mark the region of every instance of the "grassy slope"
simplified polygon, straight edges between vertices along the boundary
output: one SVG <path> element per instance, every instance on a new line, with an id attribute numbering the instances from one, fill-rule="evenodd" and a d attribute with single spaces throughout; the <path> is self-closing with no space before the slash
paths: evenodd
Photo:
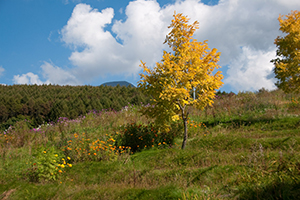
<path id="1" fill-rule="evenodd" d="M 177 145 L 172 148 L 147 150 L 131 155 L 123 154 L 113 161 L 86 161 L 74 163 L 58 181 L 37 183 L 29 182 L 23 174 L 32 158 L 32 152 L 37 144 L 58 143 L 64 139 L 61 135 L 68 137 L 75 133 L 88 133 L 90 138 L 105 138 L 107 134 L 113 134 L 121 124 L 134 122 L 147 123 L 147 119 L 139 116 L 134 108 L 118 113 L 104 113 L 98 116 L 89 116 L 84 120 L 77 122 L 69 122 L 67 126 L 55 125 L 41 128 L 46 132 L 33 133 L 25 129 L 17 128 L 12 134 L 19 135 L 18 140 L 13 140 L 24 144 L 1 143 L 0 180 L 0 198 L 19 199 L 209 199 L 300 199 L 300 142 L 298 110 L 300 109 L 298 102 L 283 94 L 279 91 L 255 94 L 251 93 L 243 93 L 236 96 L 217 99 L 214 107 L 205 111 L 191 110 L 191 116 L 187 148 L 183 151 Z M 179 136 L 176 143 L 180 144 L 182 140 Z"/>

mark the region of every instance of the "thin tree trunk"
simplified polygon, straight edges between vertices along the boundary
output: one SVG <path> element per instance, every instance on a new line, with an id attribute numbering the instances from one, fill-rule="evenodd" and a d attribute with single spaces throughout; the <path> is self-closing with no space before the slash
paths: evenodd
<path id="1" fill-rule="evenodd" d="M 185 114 L 185 110 L 186 106 L 185 104 L 183 108 L 179 101 L 178 100 L 178 104 L 181 110 L 182 114 L 182 118 L 184 125 L 184 136 L 182 145 L 182 149 L 184 149 L 185 148 L 188 136 L 187 133 L 187 123 L 189 112 L 187 112 L 186 116 Z"/>
<path id="2" fill-rule="evenodd" d="M 182 149 L 184 149 L 186 145 L 187 137 L 188 139 L 187 130 L 187 118 L 183 118 L 184 128 L 184 136 L 182 145 Z"/>

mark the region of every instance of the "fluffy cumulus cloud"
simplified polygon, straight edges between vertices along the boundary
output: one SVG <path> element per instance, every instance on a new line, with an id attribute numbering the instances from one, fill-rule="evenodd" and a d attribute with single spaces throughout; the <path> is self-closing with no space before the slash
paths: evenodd
<path id="1" fill-rule="evenodd" d="M 180 0 L 162 7 L 154 0 L 136 0 L 129 3 L 125 10 L 126 20 L 113 20 L 114 12 L 113 8 L 107 8 L 100 11 L 86 4 L 78 4 L 74 9 L 71 17 L 61 31 L 63 41 L 73 49 L 69 59 L 76 67 L 72 74 L 79 79 L 84 81 L 107 74 L 137 74 L 139 70 L 139 60 L 146 61 L 148 66 L 152 66 L 161 59 L 163 49 L 168 49 L 162 44 L 168 31 L 167 27 L 170 23 L 175 10 L 189 16 L 192 22 L 196 20 L 200 22 L 200 29 L 196 32 L 195 36 L 198 41 L 208 40 L 209 46 L 217 49 L 222 53 L 219 65 L 230 66 L 226 74 L 224 70 L 225 83 L 232 86 L 236 91 L 243 90 L 256 90 L 262 87 L 269 89 L 274 89 L 274 80 L 272 76 L 272 66 L 269 61 L 275 57 L 274 39 L 280 34 L 277 18 L 281 14 L 287 14 L 293 9 L 300 9 L 300 1 L 288 0 L 220 0 L 217 5 L 209 6 L 198 0 Z M 111 30 L 106 30 L 106 25 L 112 25 Z"/>
<path id="2" fill-rule="evenodd" d="M 114 12 L 113 8 L 108 8 L 101 11 L 94 9 L 89 5 L 83 4 L 78 4 L 74 9 L 72 15 L 67 24 L 61 31 L 63 41 L 75 50 L 68 59 L 77 67 L 77 76 L 84 80 L 107 74 L 121 74 L 128 75 L 137 74 L 139 70 L 139 60 L 142 59 L 147 62 L 153 63 L 159 59 L 161 55 L 162 43 L 167 29 L 163 20 L 159 5 L 156 1 L 135 1 L 128 4 L 126 11 L 127 19 L 125 22 L 119 21 L 115 21 L 112 27 L 112 31 L 116 34 L 116 39 L 111 32 L 105 30 L 106 25 L 112 23 Z"/>
<path id="3" fill-rule="evenodd" d="M 71 72 L 70 70 L 67 71 L 52 64 L 47 62 L 44 62 L 41 66 L 43 78 L 47 80 L 41 81 L 38 75 L 31 72 L 21 75 L 15 75 L 13 79 L 14 84 L 35 84 L 39 85 L 46 84 L 50 84 L 71 85 L 77 85 L 81 84 L 77 79 Z"/>
<path id="4" fill-rule="evenodd" d="M 50 63 L 46 62 L 45 61 L 43 65 L 41 65 L 42 73 L 45 80 L 46 78 L 45 84 L 51 84 L 70 85 L 80 85 L 81 83 L 73 74 L 71 70 L 65 70 Z"/>
<path id="5" fill-rule="evenodd" d="M 237 91 L 241 90 L 241 88 L 246 91 L 257 90 L 262 88 L 262 87 L 270 89 L 276 89 L 274 84 L 275 80 L 273 74 L 273 66 L 270 62 L 271 59 L 275 57 L 275 51 L 265 51 L 267 52 L 261 51 L 253 50 L 247 47 L 243 47 L 241 55 L 237 59 L 232 61 L 229 66 L 227 73 L 230 76 L 225 80 L 225 84 L 230 84 Z"/>
<path id="6" fill-rule="evenodd" d="M 40 80 L 38 75 L 31 73 L 33 72 L 28 72 L 28 73 L 21 75 L 15 75 L 13 78 L 14 85 L 15 84 L 35 84 L 40 85 L 44 83 Z"/>

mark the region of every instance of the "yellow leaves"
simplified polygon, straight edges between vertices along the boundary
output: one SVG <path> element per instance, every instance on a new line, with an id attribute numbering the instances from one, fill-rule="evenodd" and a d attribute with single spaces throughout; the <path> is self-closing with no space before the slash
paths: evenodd
<path id="1" fill-rule="evenodd" d="M 291 11 L 291 13 L 287 15 L 279 15 L 280 30 L 285 33 L 283 37 L 279 36 L 275 39 L 275 43 L 278 48 L 276 52 L 278 58 L 271 60 L 275 66 L 274 72 L 278 81 L 276 84 L 279 88 L 283 89 L 286 92 L 300 92 L 300 81 L 293 81 L 299 79 L 299 72 L 298 67 L 300 64 L 299 48 L 300 44 L 300 11 Z"/>
<path id="2" fill-rule="evenodd" d="M 139 75 L 142 77 L 138 84 L 139 88 L 153 97 L 152 101 L 154 107 L 144 108 L 142 112 L 150 117 L 154 117 L 158 123 L 165 124 L 169 121 L 179 120 L 179 111 L 190 105 L 194 105 L 202 108 L 207 104 L 213 102 L 209 100 L 214 99 L 214 91 L 219 88 L 222 84 L 221 80 L 223 77 L 220 72 L 212 73 L 213 70 L 221 67 L 216 63 L 219 61 L 220 53 L 215 49 L 210 50 L 208 46 L 207 41 L 199 42 L 192 37 L 196 29 L 200 28 L 197 21 L 190 25 L 188 23 L 189 19 L 181 14 L 174 13 L 174 18 L 169 27 L 171 30 L 167 36 L 165 41 L 174 52 L 163 52 L 161 63 L 157 63 L 153 70 L 149 69 L 142 61 L 140 66 L 144 69 L 144 73 Z M 191 91 L 196 88 L 197 101 L 192 98 Z M 186 114 L 185 110 L 183 113 Z"/>

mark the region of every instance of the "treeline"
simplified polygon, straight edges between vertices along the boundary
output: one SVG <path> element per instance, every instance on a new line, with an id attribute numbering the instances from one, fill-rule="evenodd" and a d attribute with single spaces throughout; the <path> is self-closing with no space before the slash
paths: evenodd
<path id="1" fill-rule="evenodd" d="M 137 88 L 129 86 L 128 87 L 122 86 L 110 87 L 112 86 L 70 86 L 48 85 L 18 85 L 6 86 L 0 85 L 0 130 L 8 128 L 10 124 L 14 124 L 15 121 L 27 119 L 32 121 L 33 126 L 36 126 L 44 122 L 57 120 L 60 117 L 66 117 L 72 119 L 76 118 L 81 115 L 83 115 L 92 110 L 112 109 L 117 111 L 129 104 L 137 105 L 142 103 L 147 104 L 150 99 L 140 92 Z"/>

